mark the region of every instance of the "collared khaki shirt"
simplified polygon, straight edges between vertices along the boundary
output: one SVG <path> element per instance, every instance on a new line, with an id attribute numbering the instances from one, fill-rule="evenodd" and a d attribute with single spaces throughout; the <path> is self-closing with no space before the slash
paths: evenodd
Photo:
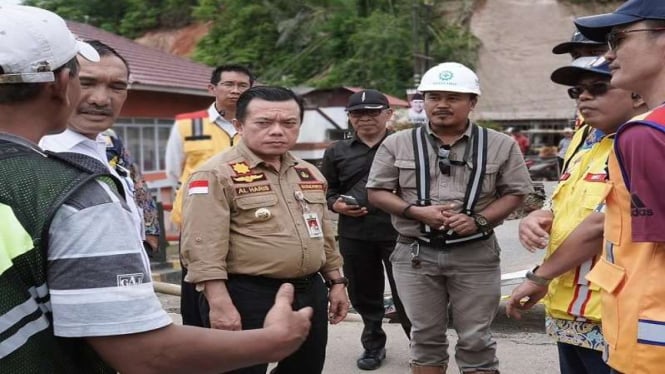
<path id="1" fill-rule="evenodd" d="M 240 141 L 237 145 L 215 156 L 194 172 L 184 188 L 183 223 L 181 234 L 181 250 L 184 264 L 188 269 L 186 281 L 196 283 L 212 280 L 227 280 L 229 274 L 240 274 L 262 276 L 282 279 L 300 277 L 320 271 L 325 272 L 339 269 L 343 261 L 335 245 L 333 228 L 326 205 L 325 193 L 327 185 L 321 173 L 311 164 L 295 158 L 289 152 L 283 156 L 279 172 L 266 164 Z M 312 222 L 306 222 L 304 215 L 307 211 L 318 216 L 322 237 L 311 237 L 308 227 Z"/>
<path id="2" fill-rule="evenodd" d="M 533 192 L 531 180 L 520 149 L 512 138 L 504 134 L 488 129 L 487 165 L 480 196 L 475 208 L 475 212 L 479 212 L 503 195 L 524 195 Z M 382 144 L 377 152 L 370 171 L 367 188 L 382 189 L 394 191 L 405 201 L 414 205 L 418 199 L 416 185 L 416 163 L 413 149 L 412 130 L 405 130 L 388 137 Z M 472 127 L 468 126 L 465 132 L 451 147 L 449 158 L 453 161 L 464 161 L 464 165 L 453 162 L 450 175 L 442 174 L 438 166 L 438 150 L 434 150 L 431 142 L 427 142 L 430 182 L 430 190 L 432 205 L 454 201 L 459 203 L 463 202 L 471 173 L 473 149 L 466 149 L 473 146 L 470 140 Z M 392 215 L 392 223 L 401 235 L 412 237 L 422 236 L 419 222 L 394 215 Z M 427 136 L 437 139 L 428 126 L 426 126 Z"/>

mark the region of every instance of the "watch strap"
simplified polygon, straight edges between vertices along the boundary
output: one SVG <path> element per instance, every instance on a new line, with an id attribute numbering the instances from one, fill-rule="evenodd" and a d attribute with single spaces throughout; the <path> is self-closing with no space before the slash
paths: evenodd
<path id="1" fill-rule="evenodd" d="M 348 279 L 345 277 L 339 277 L 341 278 L 331 279 L 326 281 L 325 283 L 328 288 L 330 288 L 334 285 L 338 284 L 342 284 L 346 287 L 348 287 L 348 283 L 349 283 Z"/>
<path id="2" fill-rule="evenodd" d="M 539 267 L 540 266 L 536 266 L 535 268 L 527 272 L 525 278 L 539 285 L 544 286 L 548 286 L 552 279 L 548 279 L 537 275 L 535 273 Z"/>

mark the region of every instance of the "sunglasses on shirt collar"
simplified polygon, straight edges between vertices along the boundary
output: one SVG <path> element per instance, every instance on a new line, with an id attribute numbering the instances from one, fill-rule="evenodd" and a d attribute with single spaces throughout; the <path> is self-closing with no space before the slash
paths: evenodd
<path id="1" fill-rule="evenodd" d="M 451 173 L 451 165 L 465 165 L 464 161 L 458 161 L 450 159 L 450 145 L 443 145 L 439 147 L 437 157 L 438 155 L 438 164 L 440 172 L 450 177 Z"/>

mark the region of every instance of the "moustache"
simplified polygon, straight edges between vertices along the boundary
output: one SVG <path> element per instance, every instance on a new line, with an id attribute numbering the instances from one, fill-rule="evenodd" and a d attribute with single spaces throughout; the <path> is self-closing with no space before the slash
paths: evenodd
<path id="1" fill-rule="evenodd" d="M 82 114 L 101 115 L 108 116 L 112 116 L 113 114 L 112 110 L 109 108 L 84 108 L 78 110 L 78 113 Z"/>

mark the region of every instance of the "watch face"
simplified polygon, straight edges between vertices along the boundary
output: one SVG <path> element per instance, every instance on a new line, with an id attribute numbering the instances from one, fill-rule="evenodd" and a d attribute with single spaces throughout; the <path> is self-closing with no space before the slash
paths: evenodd
<path id="1" fill-rule="evenodd" d="M 476 216 L 475 217 L 475 221 L 478 225 L 483 226 L 487 226 L 488 224 L 488 222 L 486 218 L 482 216 L 478 215 Z"/>

